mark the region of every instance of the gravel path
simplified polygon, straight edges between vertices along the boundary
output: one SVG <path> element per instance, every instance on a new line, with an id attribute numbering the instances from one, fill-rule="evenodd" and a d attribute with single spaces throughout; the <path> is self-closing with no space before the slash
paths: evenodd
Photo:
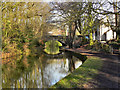
<path id="1" fill-rule="evenodd" d="M 90 56 L 100 57 L 101 59 L 102 61 L 103 59 L 103 65 L 101 69 L 100 69 L 98 74 L 97 77 L 92 80 L 85 85 L 85 88 L 120 88 L 120 55 L 118 55 L 112 54 L 114 55 L 102 53 L 93 51 L 87 50 L 83 48 L 78 48 L 76 49 L 67 49 L 67 50 L 80 53 L 84 55 L 87 55 L 89 59 Z"/>

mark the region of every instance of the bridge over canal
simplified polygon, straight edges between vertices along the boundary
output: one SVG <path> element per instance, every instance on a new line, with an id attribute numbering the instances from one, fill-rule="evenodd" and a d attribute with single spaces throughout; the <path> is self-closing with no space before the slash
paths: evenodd
<path id="1" fill-rule="evenodd" d="M 45 37 L 46 42 L 47 41 L 50 40 L 56 40 L 60 42 L 60 44 L 61 42 L 63 46 L 67 46 L 67 43 L 69 39 L 68 40 L 68 36 L 56 35 L 49 35 Z M 77 35 L 77 37 L 80 41 L 83 36 L 81 35 Z"/>

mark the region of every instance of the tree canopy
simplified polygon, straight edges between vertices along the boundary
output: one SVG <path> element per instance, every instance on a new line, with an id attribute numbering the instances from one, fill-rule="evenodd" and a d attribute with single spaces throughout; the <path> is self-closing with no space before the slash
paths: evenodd
<path id="1" fill-rule="evenodd" d="M 49 12 L 51 8 L 50 7 L 48 3 L 41 2 L 37 3 L 31 2 L 3 2 L 2 5 L 2 45 L 3 51 L 7 51 L 7 52 L 11 50 L 14 52 L 14 50 L 23 50 L 23 46 L 25 43 L 29 43 L 33 41 L 36 38 L 43 38 L 43 37 L 49 30 L 49 23 L 47 23 L 47 18 L 49 18 L 50 12 Z"/>
<path id="2" fill-rule="evenodd" d="M 95 2 L 66 2 L 60 3 L 62 2 L 58 3 L 59 2 L 53 3 L 54 7 L 53 8 L 53 12 L 57 11 L 56 12 L 56 13 L 59 18 L 59 19 L 62 23 L 62 25 L 66 26 L 67 24 L 69 31 L 69 36 L 70 48 L 73 42 L 73 40 L 75 36 L 75 32 L 78 31 L 79 31 L 80 34 L 84 36 L 85 35 L 89 35 L 90 39 L 90 45 L 93 45 L 93 35 L 92 35 L 96 30 L 99 25 L 104 24 L 110 26 L 113 31 L 116 32 L 117 36 L 120 36 L 119 31 L 120 33 L 119 24 L 120 20 L 117 19 L 119 19 L 120 11 L 120 3 L 118 2 L 103 1 L 105 0 L 101 1 Z M 102 21 L 104 18 L 109 17 L 110 17 L 111 14 L 112 16 L 112 19 L 116 20 L 113 22 L 117 24 L 113 24 L 109 23 L 111 22 L 114 21 L 109 18 L 107 19 L 107 23 L 106 21 Z M 113 17 L 114 15 L 115 17 L 114 19 Z M 97 21 L 99 22 L 96 22 Z"/>

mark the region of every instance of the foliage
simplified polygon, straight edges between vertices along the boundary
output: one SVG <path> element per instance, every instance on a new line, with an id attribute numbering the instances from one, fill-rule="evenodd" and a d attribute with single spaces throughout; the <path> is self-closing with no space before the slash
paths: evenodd
<path id="1" fill-rule="evenodd" d="M 119 41 L 115 42 L 116 41 L 112 42 L 109 42 L 110 47 L 111 46 L 115 49 L 119 49 L 120 47 L 120 42 Z"/>
<path id="2" fill-rule="evenodd" d="M 88 45 L 88 46 L 84 48 L 93 50 L 97 51 L 100 51 L 108 53 L 112 52 L 110 51 L 111 47 L 107 44 L 106 44 L 99 42 L 96 40 L 92 46 Z"/>
<path id="3" fill-rule="evenodd" d="M 69 43 L 68 44 L 71 49 L 73 45 L 72 45 L 73 43 L 76 31 L 77 31 L 82 35 L 84 36 L 89 34 L 90 36 L 90 45 L 93 45 L 93 41 L 92 34 L 94 30 L 95 26 L 96 28 L 95 24 L 97 24 L 93 21 L 95 21 L 95 17 L 98 16 L 94 14 L 92 9 L 94 5 L 93 4 L 95 3 L 88 2 L 84 3 L 84 2 L 68 2 L 64 3 L 56 3 L 57 8 L 56 6 L 55 9 L 56 11 L 56 7 L 58 11 L 59 9 L 58 13 L 60 10 L 60 15 L 58 16 L 62 17 L 62 25 L 64 24 L 65 27 L 68 27 L 68 39 L 67 39 Z"/>
<path id="4" fill-rule="evenodd" d="M 24 50 L 23 46 L 27 44 L 28 45 L 33 42 L 33 43 L 38 45 L 38 42 L 34 41 L 36 37 L 37 38 L 43 38 L 44 35 L 47 34 L 47 30 L 49 31 L 48 27 L 49 25 L 46 20 L 49 16 L 50 14 L 49 12 L 50 8 L 48 4 L 49 3 L 45 3 L 41 2 L 39 3 L 27 2 L 3 2 L 2 5 L 2 44 L 3 52 L 15 52 L 16 49 L 19 53 L 20 52 Z"/>
<path id="5" fill-rule="evenodd" d="M 62 27 L 68 31 L 69 34 L 67 35 L 69 36 L 67 40 L 68 40 L 69 44 L 68 42 L 70 48 L 72 48 L 75 35 L 75 32 L 78 31 L 81 35 L 86 36 L 84 35 L 89 35 L 90 39 L 89 44 L 92 45 L 93 45 L 94 41 L 93 43 L 93 36 L 92 34 L 96 31 L 99 26 L 99 24 L 103 24 L 103 23 L 107 25 L 108 27 L 112 27 L 111 28 L 115 33 L 116 31 L 118 36 L 119 34 L 119 29 L 120 31 L 119 26 L 120 26 L 119 24 L 119 20 L 117 21 L 119 14 L 119 7 L 117 3 L 116 1 L 116 3 L 108 1 L 103 2 L 99 1 L 97 2 L 99 3 L 91 2 L 70 2 L 60 3 L 56 2 L 58 3 L 52 3 L 54 4 L 53 11 L 56 10 L 57 10 L 57 13 L 56 13 L 60 18 L 61 16 L 60 20 L 58 19 L 61 23 Z M 112 24 L 111 26 L 111 22 L 113 22 L 113 17 L 111 21 L 110 19 L 108 20 L 103 22 L 104 23 L 100 22 L 96 22 L 96 20 L 102 21 L 105 17 L 109 16 L 111 15 L 115 15 L 116 20 L 115 21 L 116 24 L 114 25 Z M 105 8 L 103 7 L 107 7 L 104 5 L 108 5 L 111 7 L 109 8 L 109 7 Z M 112 12 L 110 8 L 112 8 L 115 10 L 113 11 Z M 109 21 L 109 24 L 108 22 Z M 67 26 L 67 29 L 66 28 Z"/>

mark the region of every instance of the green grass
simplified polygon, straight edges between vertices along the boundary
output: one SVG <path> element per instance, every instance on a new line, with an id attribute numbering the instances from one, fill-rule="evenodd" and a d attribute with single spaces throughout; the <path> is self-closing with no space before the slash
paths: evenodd
<path id="1" fill-rule="evenodd" d="M 97 75 L 99 70 L 102 66 L 102 60 L 100 58 L 96 57 L 91 57 L 85 61 L 83 65 L 82 65 L 72 73 L 67 76 L 51 87 L 49 88 L 82 88 L 84 84 L 91 80 Z"/>

